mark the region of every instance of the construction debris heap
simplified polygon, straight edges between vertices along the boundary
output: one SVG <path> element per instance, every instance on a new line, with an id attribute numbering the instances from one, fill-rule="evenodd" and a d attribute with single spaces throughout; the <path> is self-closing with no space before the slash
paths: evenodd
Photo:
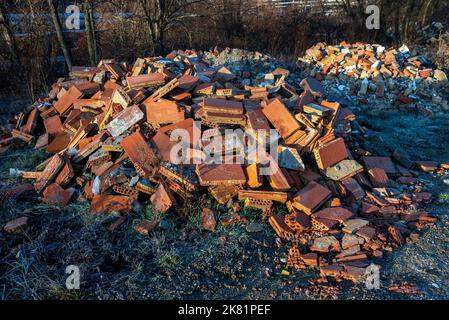
<path id="1" fill-rule="evenodd" d="M 398 49 L 362 43 L 349 44 L 344 42 L 338 45 L 328 45 L 324 43 L 319 43 L 307 50 L 305 55 L 298 59 L 298 66 L 305 70 L 306 76 L 311 76 L 323 82 L 323 86 L 327 88 L 329 93 L 342 96 L 373 109 L 389 109 L 393 106 L 399 109 L 413 111 L 429 116 L 437 112 L 449 111 L 448 98 L 448 78 L 444 71 L 433 68 L 433 64 L 423 55 L 418 55 L 405 45 Z"/>
<path id="2" fill-rule="evenodd" d="M 71 201 L 89 200 L 91 214 L 131 213 L 135 201 L 151 203 L 153 210 L 163 213 L 182 205 L 184 199 L 206 193 L 234 213 L 220 220 L 210 208 L 203 208 L 202 219 L 204 229 L 214 231 L 217 224 L 245 223 L 245 219 L 238 214 L 240 206 L 235 201 L 240 200 L 244 206 L 259 209 L 277 234 L 288 246 L 288 266 L 294 268 L 319 267 L 323 276 L 356 281 L 363 277 L 372 260 L 418 236 L 415 231 L 435 223 L 436 219 L 421 207 L 432 200 L 417 178 L 416 169 L 441 172 L 448 169 L 449 165 L 430 162 L 413 162 L 404 150 L 396 150 L 391 157 L 379 157 L 362 148 L 364 130 L 346 104 L 325 92 L 319 75 L 288 83 L 289 71 L 279 67 L 261 77 L 246 71 L 235 74 L 225 67 L 214 68 L 200 51 L 175 51 L 164 57 L 139 59 L 132 65 L 121 64 L 113 60 L 102 60 L 97 67 L 74 67 L 69 78 L 57 81 L 46 98 L 35 103 L 4 126 L 0 142 L 1 151 L 33 144 L 38 149 L 44 149 L 53 155 L 31 172 L 12 169 L 12 173 L 35 182 L 1 191 L 0 198 L 35 190 L 46 203 L 64 206 Z M 280 135 L 275 174 L 266 176 L 260 174 L 262 163 L 177 165 L 171 161 L 170 152 L 175 142 L 170 139 L 170 133 L 177 129 L 193 130 L 194 120 L 201 121 L 200 129 L 203 138 L 221 136 L 226 128 L 259 129 L 275 129 Z M 392 73 L 391 69 L 398 63 L 388 51 L 370 50 L 360 45 L 330 48 L 320 44 L 306 53 L 330 73 L 337 73 L 339 64 L 349 61 L 348 54 L 364 50 L 352 57 L 364 70 L 360 76 L 366 79 Z M 16 232 L 26 227 L 27 217 L 8 222 L 5 231 Z M 147 235 L 159 221 L 144 221 L 136 225 L 136 231 Z M 412 60 L 415 72 L 425 79 L 436 74 L 426 69 L 420 70 L 420 60 Z M 218 154 L 234 155 L 237 150 L 225 142 Z M 195 155 L 197 144 L 192 142 L 189 150 Z M 383 63 L 375 58 L 380 51 L 384 55 Z M 280 214 L 279 207 L 287 208 L 288 214 Z M 375 90 L 380 94 L 382 85 L 377 83 Z M 220 54 L 216 48 L 211 54 Z"/>

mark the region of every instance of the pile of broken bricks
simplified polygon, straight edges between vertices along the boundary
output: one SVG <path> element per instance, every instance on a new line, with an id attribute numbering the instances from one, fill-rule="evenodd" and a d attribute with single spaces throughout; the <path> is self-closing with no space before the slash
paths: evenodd
<path id="1" fill-rule="evenodd" d="M 414 53 L 405 45 L 398 49 L 362 43 L 350 44 L 343 42 L 338 45 L 328 45 L 324 43 L 319 43 L 307 50 L 304 56 L 298 59 L 298 65 L 303 71 L 304 76 L 311 76 L 321 81 L 330 93 L 346 97 L 354 104 L 364 105 L 372 109 L 396 109 L 412 111 L 425 115 L 432 115 L 436 112 L 443 112 L 449 110 L 447 88 L 449 83 L 447 76 L 443 70 L 433 69 L 433 65 L 425 56 Z"/>
<path id="2" fill-rule="evenodd" d="M 382 258 L 383 254 L 419 237 L 416 231 L 434 224 L 437 220 L 422 208 L 431 201 L 432 195 L 424 191 L 417 170 L 447 172 L 449 165 L 429 161 L 413 162 L 404 150 L 396 150 L 391 157 L 379 157 L 361 148 L 364 135 L 351 132 L 353 127 L 363 131 L 348 107 L 328 97 L 321 83 L 313 77 L 306 78 L 294 86 L 287 84 L 288 70 L 277 68 L 266 77 L 274 80 L 254 86 L 243 85 L 242 81 L 251 74 L 234 74 L 224 67 L 214 68 L 200 51 L 175 51 L 166 56 L 140 59 L 131 65 L 103 59 L 97 67 L 73 67 L 69 78 L 57 80 L 46 98 L 40 100 L 12 119 L 3 128 L 0 144 L 2 151 L 34 144 L 36 149 L 43 149 L 53 155 L 30 172 L 12 168 L 10 173 L 33 182 L 0 191 L 0 199 L 17 196 L 34 190 L 47 203 L 63 207 L 71 201 L 90 201 L 90 213 L 95 214 L 121 213 L 124 217 L 137 208 L 136 203 L 151 204 L 153 210 L 161 213 L 176 212 L 186 199 L 195 199 L 206 193 L 219 204 L 228 206 L 232 215 L 219 219 L 210 207 L 202 211 L 203 228 L 214 231 L 217 224 L 245 223 L 246 219 L 239 215 L 240 205 L 259 210 L 288 248 L 288 266 L 295 269 L 319 267 L 323 276 L 359 281 L 374 258 Z M 279 168 L 273 175 L 260 176 L 261 164 L 174 164 L 169 154 L 175 142 L 170 140 L 170 133 L 177 129 L 194 130 L 195 120 L 201 121 L 202 139 L 189 144 L 193 155 L 200 143 L 207 145 L 207 138 L 223 135 L 225 128 L 232 128 L 276 130 L 279 134 L 278 161 L 271 163 Z M 158 221 L 143 220 L 135 226 L 136 231 L 146 235 L 158 225 Z M 15 232 L 26 227 L 27 217 L 8 222 L 4 229 L 8 232 Z M 224 143 L 219 153 L 232 155 L 239 151 L 231 144 Z M 279 214 L 279 207 L 287 208 L 288 214 Z M 110 229 L 118 227 L 123 220 L 119 219 Z"/>

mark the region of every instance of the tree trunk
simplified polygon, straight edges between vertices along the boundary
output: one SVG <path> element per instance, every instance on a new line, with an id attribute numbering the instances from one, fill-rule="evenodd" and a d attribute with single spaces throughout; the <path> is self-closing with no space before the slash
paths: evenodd
<path id="1" fill-rule="evenodd" d="M 429 13 L 429 9 L 433 1 L 434 0 L 428 0 L 424 7 L 424 11 L 422 17 L 421 26 L 424 27 L 426 23 L 428 14 Z"/>
<path id="2" fill-rule="evenodd" d="M 62 29 L 61 23 L 59 19 L 57 10 L 55 5 L 52 0 L 47 0 L 48 5 L 55 29 L 58 41 L 62 51 L 69 71 L 71 71 L 73 65 L 69 50 L 66 44 L 66 43 Z"/>
<path id="3" fill-rule="evenodd" d="M 164 50 L 164 43 L 163 45 L 164 38 L 164 32 L 162 26 L 157 22 L 153 22 L 152 27 L 152 36 L 153 34 L 152 40 L 152 44 L 154 49 L 154 53 L 157 55 L 162 55 Z"/>
<path id="4" fill-rule="evenodd" d="M 155 55 L 159 55 L 163 54 L 164 48 L 163 42 L 164 40 L 164 33 L 163 28 L 162 28 L 160 23 L 156 22 L 154 18 L 148 17 L 147 16 L 146 20 L 152 48 L 152 54 Z"/>
<path id="5" fill-rule="evenodd" d="M 155 40 L 155 50 L 157 55 L 163 55 L 164 53 L 165 48 L 164 47 L 164 31 L 161 27 L 161 29 L 158 34 L 158 36 Z"/>
<path id="6" fill-rule="evenodd" d="M 148 31 L 149 40 L 151 43 L 151 50 L 150 54 L 153 55 L 155 54 L 154 39 L 153 31 L 152 26 L 151 18 L 147 17 L 146 18 L 147 29 Z"/>
<path id="7" fill-rule="evenodd" d="M 0 32 L 5 41 L 6 44 L 10 53 L 12 62 L 17 65 L 20 65 L 20 59 L 17 52 L 17 48 L 14 36 L 10 26 L 9 21 L 7 15 L 6 9 L 3 4 L 0 3 Z"/>
<path id="8" fill-rule="evenodd" d="M 408 1 L 403 18 L 402 24 L 403 28 L 403 40 L 408 42 L 410 33 L 410 29 L 414 27 L 413 25 L 414 19 L 414 15 L 413 15 L 415 7 L 416 4 L 414 0 L 408 0 Z"/>
<path id="9" fill-rule="evenodd" d="M 155 53 L 158 55 L 162 55 L 164 50 L 164 43 L 163 45 L 164 38 L 163 15 L 164 13 L 165 15 L 165 4 L 164 0 L 156 0 L 154 1 L 155 9 L 155 14 L 153 20 L 154 21 L 153 26 L 154 27 L 153 32 L 153 44 L 155 49 Z"/>
<path id="10" fill-rule="evenodd" d="M 94 49 L 94 54 L 95 62 L 98 63 L 98 50 L 96 36 L 96 32 L 94 16 L 94 8 L 93 6 L 90 12 L 90 21 L 92 33 L 93 44 L 95 51 Z"/>
<path id="11" fill-rule="evenodd" d="M 394 27 L 394 31 L 396 42 L 400 37 L 400 8 L 398 4 L 395 8 L 395 14 Z"/>
<path id="12" fill-rule="evenodd" d="M 95 36 L 95 28 L 93 16 L 93 11 L 92 4 L 89 0 L 85 0 L 83 5 L 84 17 L 86 33 L 86 38 L 88 49 L 90 66 L 91 65 L 93 66 L 97 64 L 97 52 Z"/>
<path id="13" fill-rule="evenodd" d="M 410 20 L 406 20 L 405 22 L 404 31 L 404 40 L 407 42 L 409 38 L 409 32 Z"/>

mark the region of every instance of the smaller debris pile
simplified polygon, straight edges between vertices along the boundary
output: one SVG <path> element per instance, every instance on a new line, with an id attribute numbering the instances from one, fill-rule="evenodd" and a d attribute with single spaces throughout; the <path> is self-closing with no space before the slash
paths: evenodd
<path id="1" fill-rule="evenodd" d="M 438 43 L 441 37 L 447 37 L 449 34 L 449 23 L 443 23 L 434 21 L 430 24 L 422 28 L 420 27 L 415 30 L 417 37 L 417 42 L 424 45 L 427 44 L 433 44 Z"/>
<path id="2" fill-rule="evenodd" d="M 415 284 L 410 283 L 406 282 L 403 282 L 399 284 L 393 284 L 388 287 L 388 290 L 395 293 L 412 296 L 415 295 L 420 295 L 421 293 L 421 289 Z"/>
<path id="3" fill-rule="evenodd" d="M 343 42 L 338 45 L 333 46 L 323 43 L 319 43 L 307 50 L 305 56 L 298 59 L 298 66 L 304 70 L 305 76 L 311 76 L 320 81 L 326 87 L 329 94 L 347 98 L 354 104 L 361 104 L 373 109 L 386 109 L 395 108 L 413 111 L 426 115 L 431 115 L 436 112 L 449 110 L 448 101 L 448 78 L 444 71 L 432 68 L 432 64 L 423 56 L 416 55 L 405 45 L 398 49 L 362 43 L 350 44 Z"/>
<path id="4" fill-rule="evenodd" d="M 10 173 L 35 182 L 32 188 L 48 203 L 63 206 L 74 200 L 89 200 L 91 214 L 120 213 L 125 216 L 139 207 L 137 203 L 150 204 L 155 212 L 166 213 L 172 209 L 179 212 L 186 199 L 194 200 L 206 194 L 222 205 L 228 205 L 230 215 L 218 218 L 210 208 L 204 208 L 201 217 L 205 230 L 214 231 L 217 224 L 246 223 L 246 219 L 238 214 L 240 207 L 237 198 L 246 207 L 260 210 L 280 239 L 289 246 L 287 266 L 294 268 L 319 267 L 323 276 L 359 281 L 372 260 L 418 237 L 417 231 L 436 222 L 421 206 L 431 201 L 431 194 L 423 192 L 423 185 L 414 169 L 445 172 L 449 166 L 432 162 L 413 162 L 404 150 L 397 150 L 391 157 L 379 157 L 362 148 L 363 130 L 348 107 L 332 98 L 318 80 L 310 76 L 295 85 L 289 85 L 286 81 L 290 74 L 286 69 L 276 68 L 259 80 L 246 71 L 236 74 L 224 67 L 214 68 L 200 51 L 176 51 L 165 57 L 140 58 L 131 66 L 103 59 L 97 67 L 74 67 L 69 79 L 60 79 L 53 87 L 47 98 L 37 102 L 10 121 L 0 139 L 2 151 L 34 144 L 53 155 L 29 173 L 13 168 Z M 140 221 L 135 227 L 136 231 L 147 236 L 159 221 Z M 251 141 L 264 141 L 254 161 L 249 161 L 252 154 L 243 152 Z M 243 162 L 203 162 L 206 150 L 222 159 L 242 158 Z M 0 192 L 0 198 L 31 191 L 29 184 Z M 278 133 L 278 146 L 273 151 L 264 139 L 271 128 Z M 27 224 L 26 218 L 8 223 L 6 231 L 22 230 Z M 246 136 L 229 139 L 225 132 L 232 129 L 245 129 Z M 172 135 L 177 132 L 187 133 L 187 140 L 181 141 Z M 173 155 L 182 156 L 189 161 L 181 163 L 174 161 Z M 123 220 L 118 220 L 109 230 L 119 227 Z M 287 208 L 288 214 L 280 214 L 279 208 Z M 272 169 L 267 175 L 261 174 L 268 167 Z M 245 78 L 250 79 L 251 86 L 243 83 Z"/>

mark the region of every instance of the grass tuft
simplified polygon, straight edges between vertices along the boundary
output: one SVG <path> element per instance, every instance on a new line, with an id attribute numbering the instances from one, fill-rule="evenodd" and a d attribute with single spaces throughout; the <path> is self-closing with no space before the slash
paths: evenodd
<path id="1" fill-rule="evenodd" d="M 177 252 L 173 247 L 172 249 L 163 252 L 158 255 L 157 259 L 157 263 L 159 267 L 163 270 L 168 271 L 172 270 L 177 269 L 179 261 L 179 256 Z"/>
<path id="2" fill-rule="evenodd" d="M 449 205 L 449 193 L 443 193 L 438 196 L 438 203 L 440 204 Z"/>

